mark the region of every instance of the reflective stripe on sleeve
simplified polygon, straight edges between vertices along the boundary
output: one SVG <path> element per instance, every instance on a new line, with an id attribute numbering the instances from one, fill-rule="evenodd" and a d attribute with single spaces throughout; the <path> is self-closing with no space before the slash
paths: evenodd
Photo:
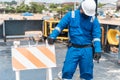
<path id="1" fill-rule="evenodd" d="M 93 42 L 97 41 L 101 41 L 100 38 L 95 38 L 94 37 Z"/>
<path id="2" fill-rule="evenodd" d="M 60 33 L 61 31 L 61 29 L 59 27 L 55 27 L 55 30 L 59 31 Z"/>

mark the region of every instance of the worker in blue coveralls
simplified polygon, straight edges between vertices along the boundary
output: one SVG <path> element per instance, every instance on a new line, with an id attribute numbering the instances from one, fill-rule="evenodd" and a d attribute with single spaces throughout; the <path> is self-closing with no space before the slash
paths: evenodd
<path id="1" fill-rule="evenodd" d="M 54 44 L 56 38 L 61 32 L 64 28 L 68 27 L 69 31 L 69 44 L 67 52 L 64 63 L 62 71 L 62 79 L 65 80 L 72 80 L 73 75 L 78 65 L 80 70 L 80 79 L 83 80 L 92 80 L 93 78 L 93 59 L 97 61 L 98 63 L 101 56 L 101 40 L 100 42 L 101 32 L 100 25 L 98 21 L 97 17 L 95 17 L 96 2 L 95 4 L 94 0 L 85 0 L 83 1 L 82 1 L 80 9 L 74 10 L 76 11 L 71 11 L 65 14 L 63 18 L 62 18 L 58 24 L 52 32 L 47 39 L 49 44 Z M 94 50 L 93 48 L 94 45 Z M 93 53 L 94 51 L 94 55 Z"/>

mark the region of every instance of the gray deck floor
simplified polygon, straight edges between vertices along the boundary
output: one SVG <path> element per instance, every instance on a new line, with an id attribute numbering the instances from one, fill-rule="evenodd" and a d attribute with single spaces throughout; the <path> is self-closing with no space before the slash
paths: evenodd
<path id="1" fill-rule="evenodd" d="M 111 57 L 111 60 L 110 60 L 107 55 L 107 57 L 103 55 L 101 61 L 100 59 L 100 63 L 98 65 L 95 61 L 94 68 L 94 80 L 120 80 L 120 66 L 118 66 L 114 61 L 113 62 Z M 15 73 L 12 69 L 11 58 L 11 47 L 13 44 L 13 42 L 11 41 L 7 41 L 9 42 L 4 43 L 6 42 L 0 42 L 0 80 L 15 80 Z M 53 76 L 53 80 L 60 80 L 57 78 L 57 74 L 61 71 L 67 48 L 63 43 L 55 43 L 56 49 L 56 53 L 57 67 L 53 68 L 52 67 Z M 28 70 L 22 71 L 20 72 L 20 76 L 21 80 L 46 80 L 46 69 L 37 69 L 33 70 Z M 75 80 L 79 80 L 79 69 L 77 69 L 74 75 L 73 79 Z M 21 41 L 22 45 L 26 45 L 28 43 L 25 41 Z"/>

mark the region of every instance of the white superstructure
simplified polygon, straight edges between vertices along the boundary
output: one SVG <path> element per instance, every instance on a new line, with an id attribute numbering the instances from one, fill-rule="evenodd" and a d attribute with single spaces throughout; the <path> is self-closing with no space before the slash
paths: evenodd
<path id="1" fill-rule="evenodd" d="M 24 2 L 24 4 L 29 5 L 31 4 L 29 3 L 34 1 L 32 0 L 17 0 L 18 5 L 19 5 Z"/>

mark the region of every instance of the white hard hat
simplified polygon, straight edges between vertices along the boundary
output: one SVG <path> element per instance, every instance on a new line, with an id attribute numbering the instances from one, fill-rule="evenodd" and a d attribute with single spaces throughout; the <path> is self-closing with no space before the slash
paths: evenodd
<path id="1" fill-rule="evenodd" d="M 89 16 L 94 16 L 95 15 L 96 5 L 95 1 L 93 0 L 86 0 L 82 2 L 81 5 L 82 8 L 85 14 Z"/>

